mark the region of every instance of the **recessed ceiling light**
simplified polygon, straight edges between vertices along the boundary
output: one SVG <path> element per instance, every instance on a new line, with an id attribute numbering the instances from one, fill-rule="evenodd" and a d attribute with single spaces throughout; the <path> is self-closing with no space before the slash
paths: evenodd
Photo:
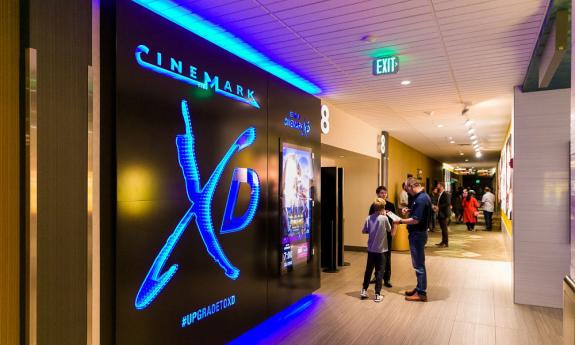
<path id="1" fill-rule="evenodd" d="M 454 144 L 455 142 L 456 141 L 452 140 L 451 139 L 450 144 Z"/>
<path id="2" fill-rule="evenodd" d="M 471 126 L 473 122 L 472 121 L 468 119 L 467 121 L 466 119 L 465 125 L 466 127 L 470 127 Z"/>
<path id="3" fill-rule="evenodd" d="M 361 37 L 361 40 L 366 42 L 373 43 L 377 41 L 377 36 L 369 34 Z"/>
<path id="4" fill-rule="evenodd" d="M 338 156 L 341 158 L 345 158 L 346 157 L 342 155 Z"/>
<path id="5" fill-rule="evenodd" d="M 479 143 L 478 142 L 477 140 L 473 140 L 472 143 L 473 144 L 475 145 Z"/>
<path id="6" fill-rule="evenodd" d="M 442 128 L 445 126 L 442 124 L 438 124 L 437 126 L 438 128 Z"/>
<path id="7" fill-rule="evenodd" d="M 476 152 L 476 156 L 477 158 L 481 158 L 482 157 L 482 153 L 480 152 Z"/>
<path id="8" fill-rule="evenodd" d="M 465 159 L 465 162 L 468 162 L 469 160 L 470 159 Z"/>
<path id="9" fill-rule="evenodd" d="M 474 134 L 475 132 L 476 131 L 472 128 L 471 127 L 468 131 L 469 134 Z"/>
<path id="10" fill-rule="evenodd" d="M 470 136 L 470 139 L 473 140 L 477 139 L 477 136 L 474 134 Z"/>
<path id="11" fill-rule="evenodd" d="M 462 156 L 465 154 L 462 152 L 460 152 L 459 155 Z"/>
<path id="12" fill-rule="evenodd" d="M 406 86 L 411 84 L 411 81 L 407 80 L 405 80 L 401 82 L 401 86 L 402 85 Z"/>

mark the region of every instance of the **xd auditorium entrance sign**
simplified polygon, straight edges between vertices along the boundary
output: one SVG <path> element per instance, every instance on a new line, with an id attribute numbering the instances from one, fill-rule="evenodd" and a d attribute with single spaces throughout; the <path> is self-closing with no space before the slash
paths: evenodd
<path id="1" fill-rule="evenodd" d="M 235 338 L 264 320 L 319 288 L 319 241 L 320 101 L 212 44 L 130 0 L 116 1 L 116 77 L 115 81 L 116 137 L 116 198 L 115 337 L 118 344 L 134 343 L 145 344 L 224 343 Z M 291 271 L 282 270 L 281 187 L 281 151 L 287 144 L 305 149 L 312 158 L 308 188 L 310 227 L 307 253 Z M 295 125 L 285 126 L 286 113 L 291 115 Z"/>

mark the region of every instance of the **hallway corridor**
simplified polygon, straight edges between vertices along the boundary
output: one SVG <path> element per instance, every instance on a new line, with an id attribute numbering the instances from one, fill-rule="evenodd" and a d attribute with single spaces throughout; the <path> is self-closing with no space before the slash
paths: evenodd
<path id="1" fill-rule="evenodd" d="M 512 280 L 512 262 L 505 260 L 479 260 L 472 258 L 455 258 L 453 253 L 477 253 L 483 257 L 485 253 L 483 241 L 503 244 L 502 232 L 462 232 L 459 225 L 454 227 L 449 250 L 427 249 L 427 260 L 429 301 L 425 303 L 411 303 L 404 300 L 403 291 L 413 287 L 415 278 L 409 254 L 394 252 L 392 260 L 392 289 L 384 289 L 384 300 L 380 303 L 374 303 L 373 284 L 369 287 L 370 299 L 361 301 L 359 295 L 366 257 L 364 252 L 346 252 L 346 260 L 352 265 L 342 268 L 337 274 L 322 273 L 322 287 L 316 293 L 317 298 L 303 310 L 296 310 L 288 316 L 284 316 L 267 331 L 260 330 L 255 338 L 238 338 L 264 344 L 440 344 L 506 345 L 545 344 L 553 345 L 562 343 L 562 310 L 556 309 L 518 305 L 513 303 Z M 428 247 L 436 243 L 435 239 L 430 239 Z"/>

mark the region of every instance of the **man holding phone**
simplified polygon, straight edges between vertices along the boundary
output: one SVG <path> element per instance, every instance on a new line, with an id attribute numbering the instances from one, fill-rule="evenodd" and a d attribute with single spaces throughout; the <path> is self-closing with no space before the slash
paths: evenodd
<path id="1" fill-rule="evenodd" d="M 417 287 L 410 291 L 405 291 L 406 301 L 418 301 L 423 302 L 427 301 L 427 279 L 425 263 L 425 245 L 427 241 L 432 209 L 432 205 L 430 197 L 424 191 L 423 187 L 418 180 L 410 176 L 405 183 L 406 190 L 413 198 L 413 202 L 410 209 L 404 207 L 401 212 L 405 215 L 409 214 L 409 218 L 395 220 L 394 224 L 407 224 L 412 264 L 416 274 L 417 280 Z"/>

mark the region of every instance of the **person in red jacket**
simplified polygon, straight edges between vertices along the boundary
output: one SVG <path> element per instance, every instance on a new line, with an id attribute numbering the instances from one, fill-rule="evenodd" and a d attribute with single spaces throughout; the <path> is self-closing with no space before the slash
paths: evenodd
<path id="1" fill-rule="evenodd" d="M 464 189 L 462 197 L 463 219 L 467 226 L 467 231 L 475 231 L 475 224 L 477 221 L 478 210 L 479 204 L 477 200 L 473 195 L 474 195 L 473 191 L 468 191 L 468 189 Z"/>

